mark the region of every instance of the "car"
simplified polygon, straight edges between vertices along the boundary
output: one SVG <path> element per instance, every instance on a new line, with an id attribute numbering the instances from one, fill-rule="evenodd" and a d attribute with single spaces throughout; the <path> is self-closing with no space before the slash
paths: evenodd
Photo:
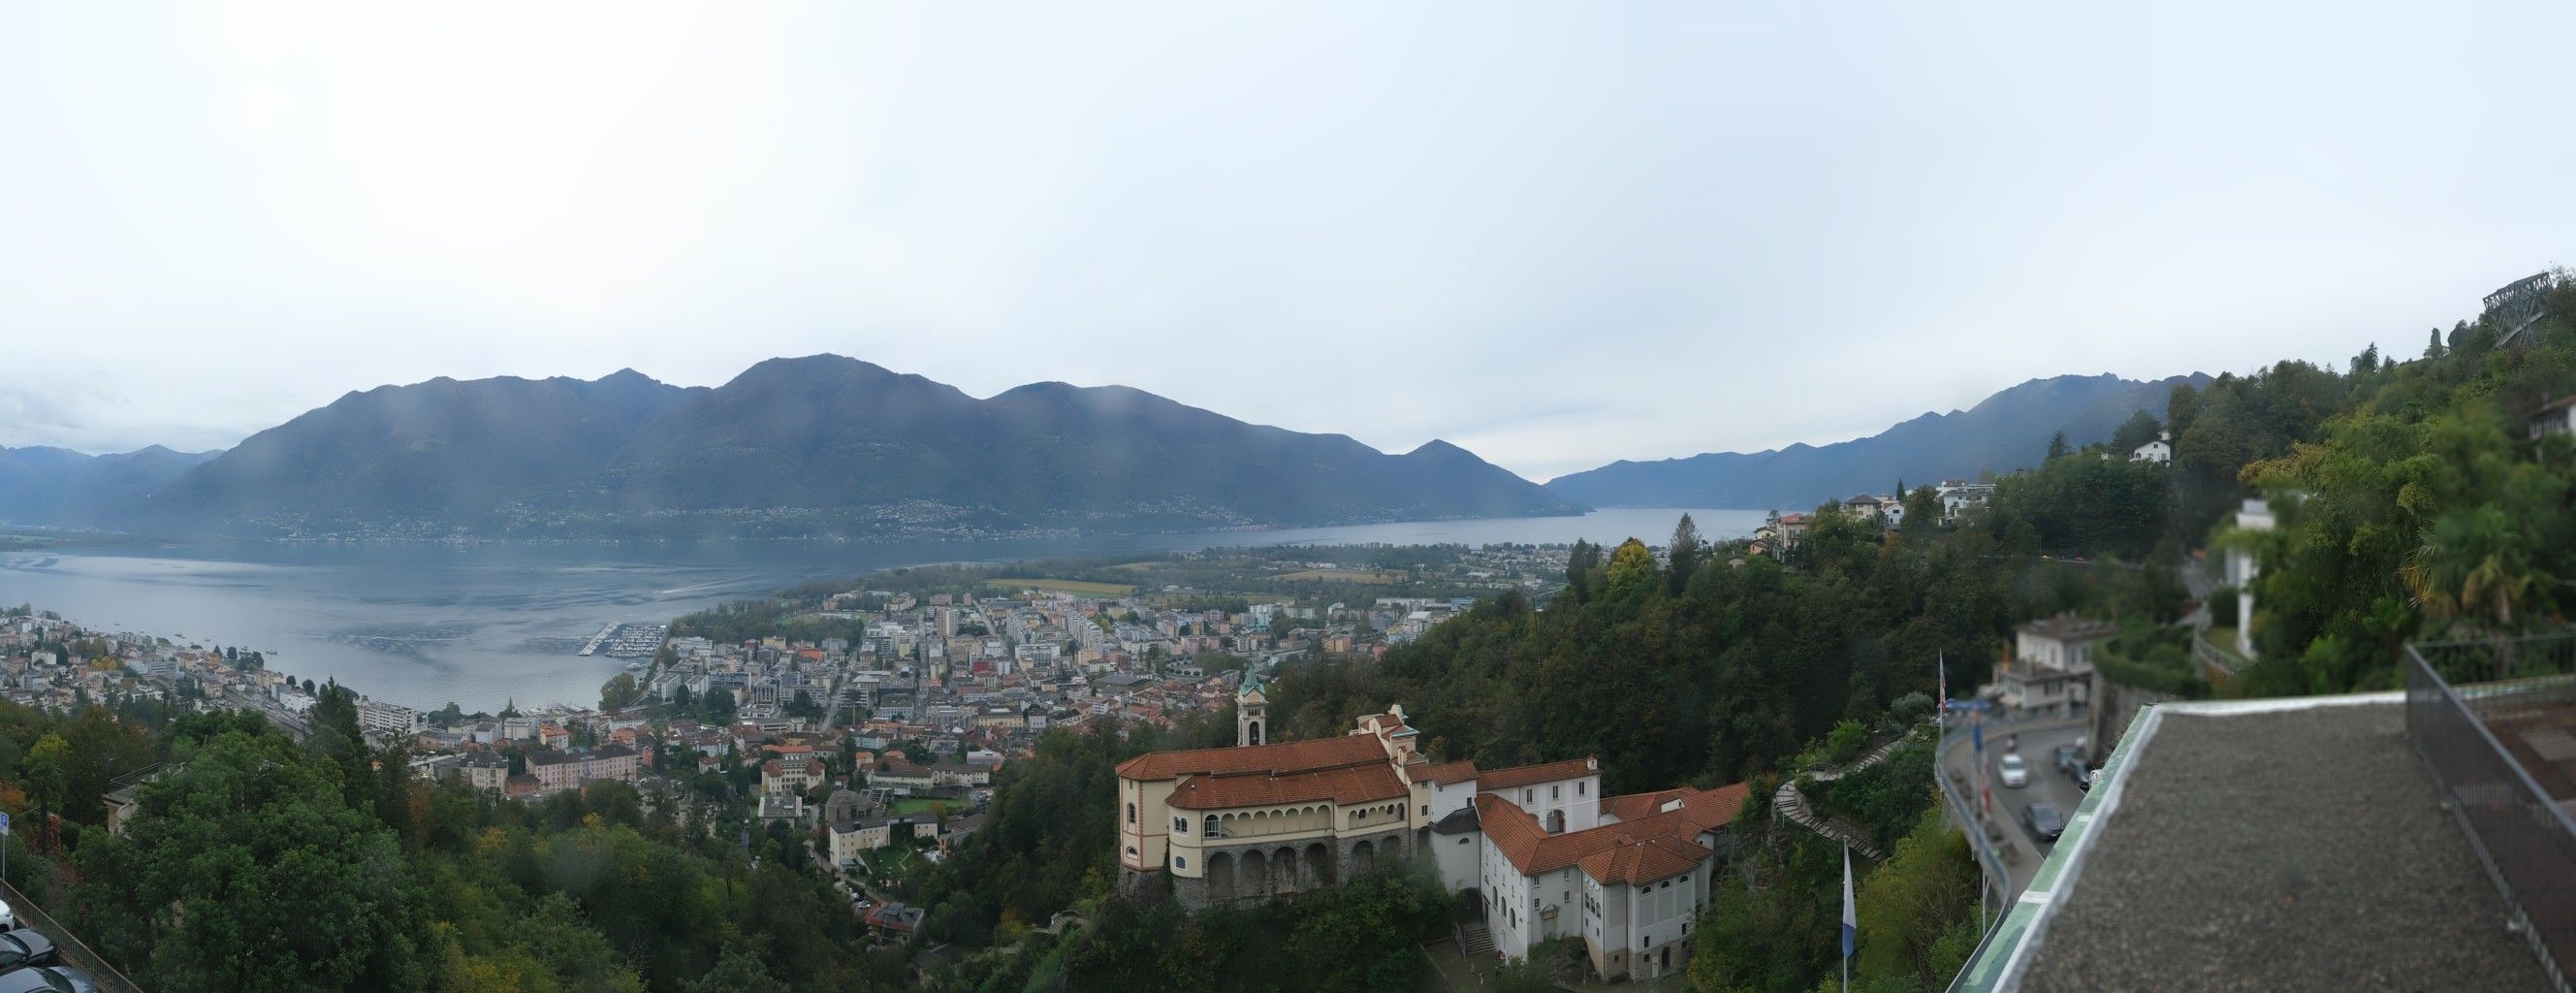
<path id="1" fill-rule="evenodd" d="M 2073 744 L 2061 744 L 2054 749 L 2054 762 L 2058 771 L 2066 775 L 2080 786 L 2086 785 L 2088 777 L 2088 768 L 2082 757 L 2080 748 Z"/>
<path id="2" fill-rule="evenodd" d="M 5 900 L 0 900 L 0 930 L 13 930 L 18 928 L 18 924 L 14 915 L 14 911 Z"/>
<path id="3" fill-rule="evenodd" d="M 58 953 L 52 942 L 43 934 L 32 929 L 16 929 L 0 934 L 0 972 L 25 966 L 38 966 L 51 965 L 58 961 Z"/>
<path id="4" fill-rule="evenodd" d="M 78 970 L 62 966 L 35 966 L 17 969 L 0 975 L 0 993 L 97 993 L 97 987 L 87 975 Z"/>
<path id="5" fill-rule="evenodd" d="M 2064 815 L 2050 803 L 2033 803 L 2024 808 L 2023 820 L 2034 838 L 2045 841 L 2055 841 L 2060 837 L 2066 825 Z"/>
<path id="6" fill-rule="evenodd" d="M 2018 788 L 2026 786 L 2030 780 L 2027 762 L 2019 754 L 2007 754 L 2000 760 L 1999 769 L 2001 784 L 2009 788 Z"/>

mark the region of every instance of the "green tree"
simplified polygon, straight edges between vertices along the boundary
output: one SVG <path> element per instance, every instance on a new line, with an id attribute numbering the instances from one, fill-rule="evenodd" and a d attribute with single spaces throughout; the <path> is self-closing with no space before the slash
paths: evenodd
<path id="1" fill-rule="evenodd" d="M 37 826 L 39 834 L 50 845 L 54 840 L 52 813 L 58 811 L 66 793 L 71 760 L 68 742 L 57 734 L 47 733 L 30 748 L 22 762 L 21 777 L 36 799 L 38 811 Z"/>
<path id="2" fill-rule="evenodd" d="M 1706 555 L 1706 544 L 1702 539 L 1690 515 L 1686 513 L 1680 517 L 1670 541 L 1667 558 L 1671 593 L 1678 594 L 1682 592 Z"/>
<path id="3" fill-rule="evenodd" d="M 128 965 L 151 988 L 274 991 L 321 989 L 418 990 L 427 980 L 419 943 L 421 892 L 390 830 L 344 802 L 336 766 L 315 760 L 283 738 L 229 732 L 198 751 L 184 767 L 144 787 L 125 837 L 103 837 L 83 847 L 77 860 L 84 879 L 74 898 L 79 918 L 94 924 L 105 954 Z"/>
<path id="4" fill-rule="evenodd" d="M 605 712 L 624 710 L 641 697 L 641 689 L 634 673 L 622 672 L 605 681 L 600 690 L 600 709 Z"/>
<path id="5" fill-rule="evenodd" d="M 712 970 L 695 982 L 688 985 L 688 993 L 791 993 L 791 986 L 771 975 L 761 957 L 738 948 L 728 948 Z"/>
<path id="6" fill-rule="evenodd" d="M 2109 442 L 2109 449 L 2115 457 L 2124 458 L 2139 447 L 2156 440 L 2164 425 L 2153 415 L 2143 410 L 2134 413 L 2115 429 Z"/>

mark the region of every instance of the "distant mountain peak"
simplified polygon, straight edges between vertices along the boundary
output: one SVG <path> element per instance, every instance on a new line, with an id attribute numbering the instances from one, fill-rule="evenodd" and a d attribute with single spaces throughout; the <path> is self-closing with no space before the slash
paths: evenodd
<path id="1" fill-rule="evenodd" d="M 1179 530 L 1580 512 L 1581 507 L 1445 442 L 1427 443 L 1409 456 L 1390 455 L 1347 438 L 1255 425 L 1129 387 L 1036 382 L 981 400 L 945 384 L 843 355 L 822 354 L 762 360 L 716 388 L 673 387 L 626 368 L 595 381 L 500 378 L 379 387 L 259 433 L 152 495 L 152 516 L 173 530 L 381 536 L 511 535 L 628 537 L 889 535 L 906 528 L 949 537 L 1016 530 Z"/>
<path id="2" fill-rule="evenodd" d="M 1656 461 L 1624 461 L 1550 480 L 1547 488 L 1576 500 L 1600 506 L 1703 506 L 1751 509 L 1803 509 L 1857 492 L 1878 492 L 1895 479 L 1933 481 L 2009 471 L 2038 463 L 2052 434 L 2064 429 L 2071 441 L 2082 445 L 2107 438 L 2120 421 L 2141 410 L 2161 416 L 2175 384 L 2205 384 L 2210 377 L 2197 373 L 2144 383 L 2106 374 L 2039 377 L 1996 392 L 1969 409 L 1917 415 L 1872 436 L 1820 446 L 1800 443 L 1757 453 L 1718 452 Z"/>

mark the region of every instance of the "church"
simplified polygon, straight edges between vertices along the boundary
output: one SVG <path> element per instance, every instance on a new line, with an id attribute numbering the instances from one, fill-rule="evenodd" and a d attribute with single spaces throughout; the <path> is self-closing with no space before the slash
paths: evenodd
<path id="1" fill-rule="evenodd" d="M 1714 875 L 1731 850 L 1729 827 L 1746 804 L 1744 783 L 1707 791 L 1684 787 L 1648 793 L 1602 797 L 1597 758 L 1480 771 L 1470 761 L 1434 762 L 1423 753 L 1401 705 L 1361 717 L 1347 735 L 1302 741 L 1270 742 L 1266 690 L 1251 676 L 1237 692 L 1236 747 L 1154 752 L 1119 765 L 1120 883 L 1123 893 L 1170 896 L 1192 910 L 1293 896 L 1419 858 L 1454 892 L 1477 890 L 1496 952 L 1517 959 L 1552 937 L 1579 937 L 1601 977 L 1647 979 L 1674 974 L 1688 961 L 1690 927 L 1707 902 Z"/>

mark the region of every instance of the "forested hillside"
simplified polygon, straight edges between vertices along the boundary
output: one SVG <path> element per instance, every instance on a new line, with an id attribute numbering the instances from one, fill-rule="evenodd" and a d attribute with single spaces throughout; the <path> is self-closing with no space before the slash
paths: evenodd
<path id="1" fill-rule="evenodd" d="M 142 988 L 176 990 L 586 991 L 604 993 L 905 989 L 904 953 L 872 954 L 855 941 L 858 921 L 807 860 L 801 838 L 763 837 L 749 847 L 682 825 L 738 801 L 715 780 L 687 780 L 685 793 L 657 797 L 614 782 L 532 803 L 493 802 L 458 784 L 432 785 L 411 777 L 403 751 L 361 745 L 350 695 L 326 686 L 311 741 L 299 744 L 251 714 L 174 712 L 151 699 L 97 701 L 66 717 L 0 703 L 0 764 L 11 776 L 0 802 L 23 813 L 8 844 L 8 880 L 58 915 Z M 141 805 L 121 837 L 106 831 L 98 800 L 111 778 L 158 763 L 165 772 L 140 790 Z"/>

